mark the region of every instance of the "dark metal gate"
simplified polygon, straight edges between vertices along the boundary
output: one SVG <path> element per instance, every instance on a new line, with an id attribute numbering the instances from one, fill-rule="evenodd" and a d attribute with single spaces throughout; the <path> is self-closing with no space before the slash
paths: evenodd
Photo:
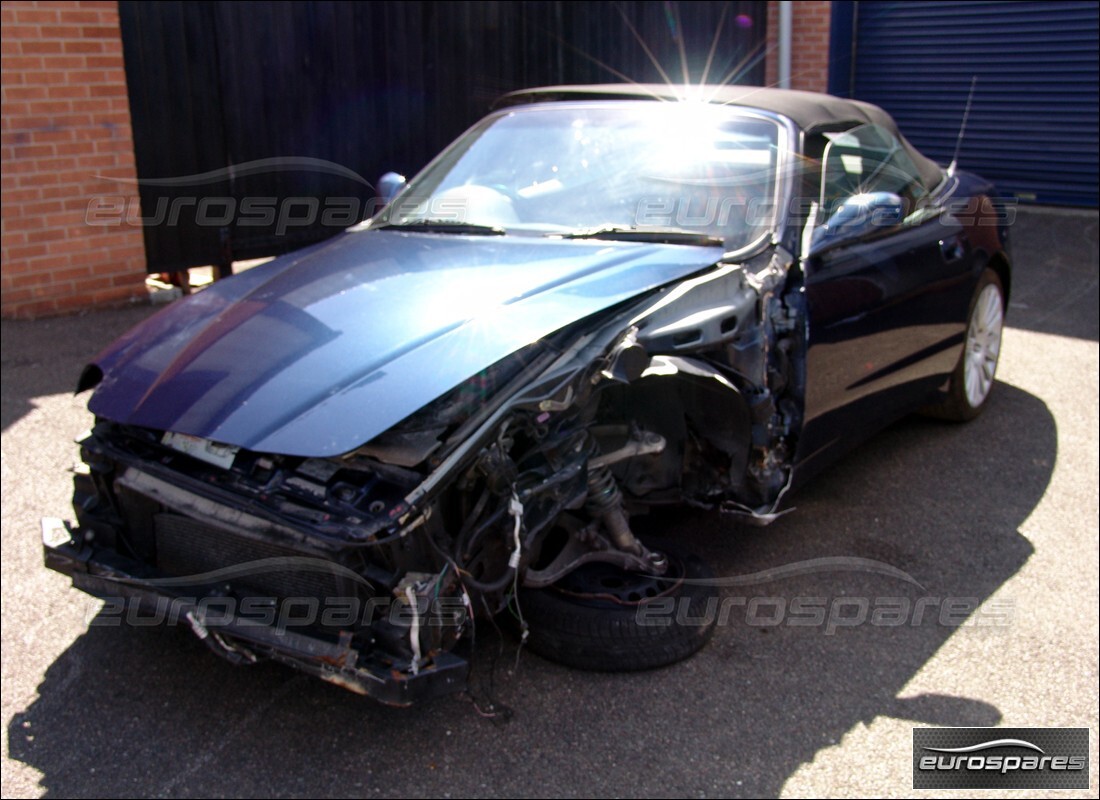
<path id="1" fill-rule="evenodd" d="M 708 80 L 761 84 L 767 5 L 761 0 L 738 2 L 370 2 L 124 2 L 119 3 L 149 270 L 157 272 L 284 252 L 330 236 L 369 214 L 375 193 L 371 183 L 385 170 L 414 173 L 448 142 L 484 114 L 493 99 L 511 89 L 559 83 L 701 81 L 714 42 Z"/>
<path id="2" fill-rule="evenodd" d="M 1100 175 L 1097 141 L 1100 106 L 1100 8 L 1095 2 L 968 2 L 933 0 L 909 0 L 900 3 L 869 0 L 852 4 L 834 3 L 834 26 L 844 29 L 841 12 L 847 12 L 848 46 L 855 57 L 851 71 L 836 68 L 830 75 L 830 90 L 884 106 L 918 148 L 946 165 L 952 158 L 972 79 L 976 79 L 974 99 L 960 154 L 959 165 L 994 180 L 1002 190 L 1028 202 L 1097 206 Z M 839 57 L 849 52 L 837 38 L 833 41 Z"/>

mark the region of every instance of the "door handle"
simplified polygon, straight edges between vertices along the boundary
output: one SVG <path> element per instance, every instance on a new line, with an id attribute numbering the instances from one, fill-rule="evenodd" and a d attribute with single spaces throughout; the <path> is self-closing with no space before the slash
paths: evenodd
<path id="1" fill-rule="evenodd" d="M 966 253 L 966 244 L 961 236 L 955 236 L 949 238 L 940 240 L 939 245 L 941 253 L 946 262 L 950 263 L 958 261 L 965 257 Z"/>

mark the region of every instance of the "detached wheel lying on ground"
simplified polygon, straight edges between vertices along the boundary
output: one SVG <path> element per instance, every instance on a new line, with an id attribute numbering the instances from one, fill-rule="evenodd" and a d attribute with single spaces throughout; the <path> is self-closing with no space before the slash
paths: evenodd
<path id="1" fill-rule="evenodd" d="M 607 563 L 585 564 L 549 588 L 519 590 L 520 609 L 529 629 L 528 646 L 542 657 L 576 668 L 598 671 L 635 671 L 661 667 L 685 659 L 703 647 L 712 636 L 718 613 L 718 588 L 712 584 L 713 573 L 698 559 L 667 548 L 655 547 L 669 558 L 669 567 L 664 577 L 627 572 Z"/>
<path id="2" fill-rule="evenodd" d="M 930 416 L 953 421 L 966 421 L 977 417 L 986 405 L 993 387 L 1002 339 L 1005 303 L 1003 285 L 994 270 L 986 269 L 981 276 L 971 302 L 964 350 L 950 381 L 947 398 L 941 403 L 926 407 L 923 411 Z"/>

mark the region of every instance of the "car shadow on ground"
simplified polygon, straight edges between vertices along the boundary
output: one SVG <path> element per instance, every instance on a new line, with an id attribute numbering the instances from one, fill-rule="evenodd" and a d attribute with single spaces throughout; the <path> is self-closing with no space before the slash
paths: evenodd
<path id="1" fill-rule="evenodd" d="M 1000 710 L 977 699 L 930 694 L 906 696 L 905 686 L 953 637 L 985 637 L 995 653 L 997 637 L 1007 637 L 1017 599 L 998 590 L 1034 553 L 1019 529 L 1045 493 L 1057 457 L 1055 420 L 1040 399 L 1002 382 L 982 418 L 963 426 L 909 417 L 873 439 L 817 479 L 793 500 L 798 509 L 766 529 L 749 528 L 705 511 L 666 511 L 638 521 L 639 531 L 675 536 L 710 562 L 719 577 L 752 575 L 781 566 L 802 565 L 778 577 L 741 580 L 723 587 L 720 624 L 710 645 L 692 659 L 662 670 L 629 674 L 587 673 L 566 669 L 524 652 L 483 624 L 478 628 L 471 696 L 448 697 L 406 710 L 388 708 L 274 665 L 239 669 L 211 656 L 199 642 L 179 629 L 92 626 L 49 666 L 35 700 L 12 720 L 8 733 L 9 755 L 39 770 L 46 796 L 190 795 L 433 795 L 524 796 L 677 795 L 776 796 L 793 772 L 861 723 L 886 715 L 920 724 L 986 726 L 1000 722 Z"/>

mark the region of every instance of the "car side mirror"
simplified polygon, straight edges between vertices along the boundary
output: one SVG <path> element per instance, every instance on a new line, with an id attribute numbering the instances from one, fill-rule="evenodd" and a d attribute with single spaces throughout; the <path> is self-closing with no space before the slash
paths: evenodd
<path id="1" fill-rule="evenodd" d="M 900 196 L 889 192 L 872 192 L 852 196 L 845 199 L 824 224 L 814 230 L 811 237 L 810 254 L 814 253 L 840 242 L 848 242 L 878 230 L 883 230 L 895 227 L 905 217 L 904 202 Z"/>
<path id="2" fill-rule="evenodd" d="M 377 186 L 380 201 L 384 205 L 390 203 L 397 194 L 403 189 L 406 184 L 406 177 L 392 171 L 386 173 L 379 178 Z"/>

